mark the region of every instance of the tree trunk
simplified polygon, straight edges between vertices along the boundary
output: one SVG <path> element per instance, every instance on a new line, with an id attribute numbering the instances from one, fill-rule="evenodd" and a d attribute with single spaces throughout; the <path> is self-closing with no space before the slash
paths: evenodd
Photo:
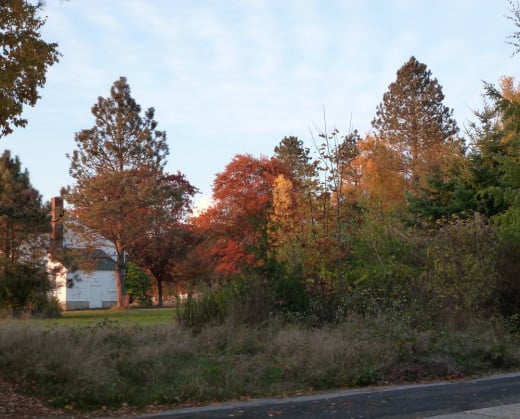
<path id="1" fill-rule="evenodd" d="M 127 308 L 129 304 L 129 300 L 127 297 L 125 287 L 125 279 L 126 267 L 124 262 L 118 261 L 117 268 L 115 272 L 116 288 L 116 308 Z"/>
<path id="2" fill-rule="evenodd" d="M 158 307 L 163 307 L 163 291 L 162 280 L 158 279 L 157 282 L 157 291 L 158 303 Z"/>

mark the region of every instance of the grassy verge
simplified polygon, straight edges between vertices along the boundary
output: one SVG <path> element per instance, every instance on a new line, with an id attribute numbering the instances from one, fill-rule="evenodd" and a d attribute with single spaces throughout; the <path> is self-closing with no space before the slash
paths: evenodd
<path id="1" fill-rule="evenodd" d="M 511 335 L 497 322 L 474 322 L 461 330 L 426 330 L 414 328 L 405 323 L 381 317 L 368 320 L 351 318 L 341 324 L 318 329 L 274 320 L 261 328 L 227 324 L 204 328 L 195 334 L 172 323 L 146 326 L 146 321 L 104 319 L 93 325 L 66 317 L 62 323 L 35 326 L 25 322 L 6 322 L 0 325 L 0 370 L 3 378 L 22 383 L 28 392 L 42 395 L 54 406 L 72 405 L 79 409 L 115 408 L 124 403 L 137 406 L 149 404 L 181 404 L 316 391 L 376 384 L 415 382 L 450 377 L 459 377 L 520 367 L 520 340 L 518 335 Z M 140 316 L 154 316 L 143 311 Z M 67 327 L 60 326 L 75 321 Z"/>

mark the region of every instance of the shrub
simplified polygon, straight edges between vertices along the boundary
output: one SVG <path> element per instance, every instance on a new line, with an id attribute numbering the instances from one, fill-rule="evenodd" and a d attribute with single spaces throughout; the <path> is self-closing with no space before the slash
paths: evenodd
<path id="1" fill-rule="evenodd" d="M 495 229 L 477 217 L 468 221 L 455 221 L 444 226 L 433 236 L 427 250 L 426 267 L 420 279 L 421 286 L 424 293 L 441 310 L 446 311 L 467 312 L 490 315 L 496 307 L 495 298 L 499 276 L 496 270 L 497 246 L 497 238 Z"/>
<path id="2" fill-rule="evenodd" d="M 310 302 L 310 297 L 300 273 L 295 272 L 294 274 L 282 273 L 269 280 L 270 287 L 276 300 L 277 309 L 289 313 L 304 313 L 308 310 Z"/>
<path id="3" fill-rule="evenodd" d="M 37 263 L 25 262 L 20 262 L 12 265 L 4 266 L 0 273 L 0 303 L 11 312 L 12 317 L 17 318 L 24 316 L 37 315 L 43 316 L 55 304 L 49 295 L 52 288 L 52 284 L 47 271 L 43 265 Z M 50 312 L 55 316 L 56 312 L 53 308 Z"/>
<path id="4" fill-rule="evenodd" d="M 130 298 L 130 302 L 137 301 L 140 307 L 152 307 L 152 301 L 151 295 L 152 289 L 152 279 L 149 274 L 134 263 L 128 263 L 128 270 L 125 279 L 126 290 Z"/>
<path id="5" fill-rule="evenodd" d="M 362 231 L 355 243 L 355 258 L 353 270 L 349 274 L 350 290 L 348 300 L 349 310 L 358 314 L 371 316 L 389 313 L 398 317 L 413 308 L 416 303 L 416 279 L 423 267 L 425 250 L 425 239 L 415 231 L 408 228 L 395 216 L 389 216 L 385 218 L 378 217 L 368 214 Z"/>
<path id="6" fill-rule="evenodd" d="M 179 317 L 185 325 L 198 328 L 206 324 L 222 324 L 226 319 L 236 324 L 259 324 L 269 319 L 276 307 L 276 300 L 268 283 L 260 277 L 249 277 L 241 276 L 233 282 L 213 285 L 202 284 L 190 292 L 182 308 L 178 313 Z"/>
<path id="7" fill-rule="evenodd" d="M 511 316 L 520 314 L 520 282 L 518 280 L 520 269 L 520 203 L 517 203 L 504 213 L 494 218 L 494 222 L 498 229 L 499 241 L 499 245 L 497 261 L 497 269 L 500 275 L 500 280 L 498 286 L 498 302 L 501 313 L 507 316 Z"/>
<path id="8" fill-rule="evenodd" d="M 206 324 L 211 323 L 218 324 L 223 322 L 230 312 L 233 301 L 233 293 L 230 284 L 222 285 L 215 285 L 211 286 L 203 283 L 198 286 L 195 290 L 190 290 L 184 303 L 181 311 L 179 308 L 182 306 L 178 305 L 179 312 L 177 317 L 184 324 L 191 327 L 199 328 Z"/>

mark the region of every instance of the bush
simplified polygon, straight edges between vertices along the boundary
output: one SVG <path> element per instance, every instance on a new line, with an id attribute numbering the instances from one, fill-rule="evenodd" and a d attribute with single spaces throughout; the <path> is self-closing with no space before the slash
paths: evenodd
<path id="1" fill-rule="evenodd" d="M 152 307 L 152 301 L 151 295 L 152 289 L 152 279 L 148 273 L 133 263 L 128 263 L 128 270 L 125 279 L 126 290 L 130 298 L 130 302 L 137 301 L 140 307 Z"/>
<path id="2" fill-rule="evenodd" d="M 385 218 L 375 216 L 368 213 L 360 234 L 356 239 L 354 246 L 355 257 L 353 270 L 349 273 L 350 290 L 348 298 L 348 306 L 350 311 L 365 316 L 388 314 L 395 317 L 403 316 L 406 311 L 413 310 L 417 300 L 416 279 L 423 267 L 426 242 L 424 238 L 415 231 L 406 227 L 401 220 L 394 216 L 389 215 Z"/>
<path id="3" fill-rule="evenodd" d="M 426 267 L 420 279 L 421 286 L 424 294 L 442 311 L 452 311 L 488 315 L 492 314 L 496 307 L 495 298 L 499 276 L 496 270 L 497 246 L 497 237 L 495 229 L 477 217 L 469 221 L 455 221 L 442 227 L 432 238 L 427 250 Z"/>
<path id="4" fill-rule="evenodd" d="M 303 280 L 298 273 L 290 274 L 283 273 L 269 281 L 271 290 L 276 301 L 277 309 L 287 313 L 300 314 L 307 312 L 310 302 L 310 297 Z"/>
<path id="5" fill-rule="evenodd" d="M 54 297 L 50 297 L 47 295 L 39 295 L 35 300 L 32 308 L 31 313 L 33 317 L 44 318 L 57 318 L 61 317 L 62 313 L 61 307 L 59 301 Z"/>
<path id="6" fill-rule="evenodd" d="M 234 282 L 221 284 L 201 284 L 196 289 L 189 292 L 186 300 L 178 316 L 185 325 L 198 328 L 206 324 L 222 324 L 225 320 L 237 324 L 259 324 L 269 319 L 276 307 L 276 300 L 267 282 L 261 278 L 253 277 L 239 277 Z"/>
<path id="7" fill-rule="evenodd" d="M 10 310 L 12 317 L 17 318 L 34 315 L 41 316 L 50 315 L 55 316 L 60 310 L 56 307 L 57 302 L 50 297 L 50 292 L 52 289 L 52 284 L 47 271 L 41 264 L 27 262 L 25 263 L 17 263 L 9 266 L 5 266 L 0 273 L 0 302 L 6 309 Z"/>
<path id="8" fill-rule="evenodd" d="M 499 243 L 497 262 L 496 266 L 500 276 L 500 280 L 498 284 L 498 301 L 500 312 L 504 315 L 509 316 L 520 315 L 520 282 L 518 280 L 520 269 L 520 204 L 516 204 L 504 213 L 498 216 L 493 220 L 498 229 Z"/>
<path id="9" fill-rule="evenodd" d="M 229 284 L 223 285 L 215 285 L 211 286 L 207 284 L 201 284 L 194 290 L 190 290 L 184 303 L 177 317 L 184 324 L 191 327 L 199 328 L 208 323 L 219 324 L 223 322 L 230 312 L 233 301 L 233 294 L 232 289 Z M 178 309 L 181 307 L 178 304 Z"/>

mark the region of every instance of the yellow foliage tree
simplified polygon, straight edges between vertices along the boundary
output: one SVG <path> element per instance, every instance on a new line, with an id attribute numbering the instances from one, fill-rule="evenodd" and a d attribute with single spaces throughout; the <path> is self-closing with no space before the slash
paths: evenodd
<path id="1" fill-rule="evenodd" d="M 372 136 L 368 136 L 358 143 L 359 153 L 356 163 L 360 167 L 361 175 L 360 184 L 364 200 L 365 206 L 382 214 L 385 214 L 391 211 L 401 211 L 405 208 L 406 202 L 405 197 L 406 181 L 400 174 L 402 161 L 399 155 L 387 145 L 385 141 Z"/>

